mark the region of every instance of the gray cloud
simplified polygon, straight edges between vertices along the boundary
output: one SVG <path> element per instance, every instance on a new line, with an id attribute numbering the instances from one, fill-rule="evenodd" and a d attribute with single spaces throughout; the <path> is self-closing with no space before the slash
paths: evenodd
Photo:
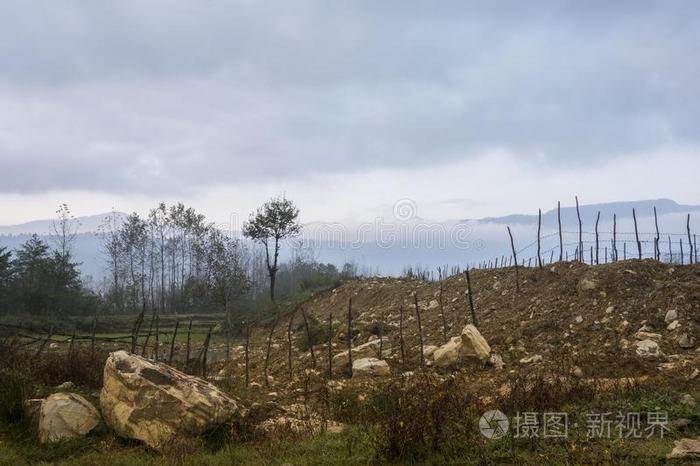
<path id="1" fill-rule="evenodd" d="M 695 26 L 700 4 L 690 1 L 652 2 L 440 2 L 300 2 L 210 1 L 30 2 L 17 0 L 4 5 L 0 25 L 0 153 L 4 192 L 32 192 L 72 188 L 117 192 L 185 193 L 203 186 L 396 166 L 418 167 L 474 157 L 491 148 L 505 149 L 537 165 L 587 164 L 596 159 L 698 143 L 700 108 L 698 98 L 700 33 Z"/>

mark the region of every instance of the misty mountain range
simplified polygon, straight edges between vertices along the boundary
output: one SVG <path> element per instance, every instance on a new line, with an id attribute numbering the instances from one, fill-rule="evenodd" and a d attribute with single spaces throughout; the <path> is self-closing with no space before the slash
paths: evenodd
<path id="1" fill-rule="evenodd" d="M 349 227 L 341 225 L 315 222 L 304 225 L 303 235 L 284 247 L 282 260 L 290 259 L 295 250 L 306 249 L 305 254 L 319 261 L 333 263 L 339 266 L 346 262 L 354 262 L 365 272 L 392 275 L 400 274 L 406 266 L 430 268 L 441 266 L 476 266 L 483 261 L 510 256 L 510 246 L 505 226 L 510 226 L 513 233 L 519 258 L 527 260 L 536 256 L 537 212 L 533 214 L 521 214 L 454 221 L 432 222 L 417 218 L 400 221 L 388 221 L 383 225 L 371 224 Z M 612 249 L 611 240 L 613 214 L 617 214 L 617 236 L 619 249 L 625 247 L 631 258 L 633 247 L 636 253 L 632 208 L 636 211 L 640 239 L 644 244 L 644 256 L 651 256 L 655 231 L 653 208 L 657 209 L 659 226 L 664 254 L 668 251 L 667 240 L 671 239 L 671 247 L 674 255 L 679 248 L 678 241 L 687 241 L 686 223 L 687 215 L 691 213 L 691 227 L 693 234 L 700 228 L 700 206 L 679 204 L 668 199 L 580 205 L 584 240 L 587 260 L 594 238 L 594 225 L 597 213 L 601 213 L 599 225 L 601 262 L 605 248 Z M 84 274 L 92 277 L 94 283 L 101 282 L 106 267 L 98 229 L 109 213 L 76 218 L 81 224 L 74 242 L 73 253 Z M 0 246 L 16 249 L 35 232 L 51 244 L 53 220 L 37 220 L 18 225 L 0 226 Z M 542 212 L 542 257 L 548 261 L 550 257 L 558 258 L 557 207 Z M 568 206 L 561 209 L 561 214 L 566 252 L 572 257 L 578 241 L 578 221 L 575 207 Z M 127 214 L 115 213 L 119 217 L 125 218 Z"/>

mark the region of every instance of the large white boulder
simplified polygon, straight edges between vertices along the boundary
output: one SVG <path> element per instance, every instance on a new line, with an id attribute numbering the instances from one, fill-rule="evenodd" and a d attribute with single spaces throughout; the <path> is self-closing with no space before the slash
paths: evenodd
<path id="1" fill-rule="evenodd" d="M 199 435 L 213 426 L 226 422 L 239 412 L 239 406 L 235 400 L 204 380 L 183 373 L 165 364 L 153 362 L 121 350 L 110 354 L 104 368 L 104 385 L 101 392 L 100 401 L 103 416 L 107 424 L 119 435 L 142 441 L 154 449 L 163 450 L 174 439 Z"/>
<path id="2" fill-rule="evenodd" d="M 99 425 L 101 418 L 96 408 L 82 396 L 72 393 L 57 393 L 51 395 L 42 401 L 39 410 L 39 421 L 38 430 L 40 443 L 52 442 L 84 436 Z"/>
<path id="3" fill-rule="evenodd" d="M 469 360 L 487 361 L 491 353 L 491 349 L 488 343 L 473 324 L 469 324 L 464 327 L 460 336 L 452 338 L 446 343 L 433 352 L 433 360 L 438 367 L 448 367 Z"/>
<path id="4" fill-rule="evenodd" d="M 353 378 L 372 377 L 382 377 L 390 375 L 390 369 L 388 364 L 386 361 L 373 358 L 361 358 L 353 361 L 352 369 L 353 371 Z"/>
<path id="5" fill-rule="evenodd" d="M 462 342 L 461 337 L 452 337 L 449 341 L 435 350 L 432 354 L 435 365 L 439 367 L 448 367 L 457 364 L 460 360 L 459 352 Z"/>

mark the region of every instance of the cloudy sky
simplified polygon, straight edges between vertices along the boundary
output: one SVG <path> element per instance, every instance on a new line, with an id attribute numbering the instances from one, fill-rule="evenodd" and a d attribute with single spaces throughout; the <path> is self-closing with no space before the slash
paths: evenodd
<path id="1" fill-rule="evenodd" d="M 246 213 L 271 196 L 284 192 L 302 207 L 303 220 L 366 220 L 389 212 L 399 199 L 413 199 L 421 217 L 443 219 L 505 214 L 554 207 L 558 198 L 570 205 L 576 193 L 585 203 L 666 197 L 685 203 L 700 203 L 700 60 L 699 2 L 693 1 L 493 1 L 473 2 L 373 1 L 331 2 L 327 1 L 185 0 L 114 1 L 0 0 L 0 225 L 51 216 L 59 202 L 68 202 L 79 216 L 112 210 L 145 211 L 159 200 L 184 201 L 220 222 Z"/>

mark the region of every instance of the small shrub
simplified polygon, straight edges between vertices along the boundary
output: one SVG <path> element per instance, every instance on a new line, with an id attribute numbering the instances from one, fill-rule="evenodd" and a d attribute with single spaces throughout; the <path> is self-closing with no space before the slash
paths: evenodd
<path id="1" fill-rule="evenodd" d="M 423 374 L 414 379 L 400 379 L 390 384 L 387 390 L 375 393 L 372 400 L 378 422 L 378 453 L 388 460 L 420 460 L 445 447 L 447 443 L 469 442 L 475 434 L 475 414 L 479 404 L 468 395 L 453 377 L 444 382 L 432 374 Z"/>
<path id="2" fill-rule="evenodd" d="M 0 419 L 9 423 L 15 423 L 21 421 L 24 416 L 24 411 L 25 403 L 29 396 L 31 391 L 31 385 L 30 381 L 25 375 L 13 370 L 0 370 Z"/>

